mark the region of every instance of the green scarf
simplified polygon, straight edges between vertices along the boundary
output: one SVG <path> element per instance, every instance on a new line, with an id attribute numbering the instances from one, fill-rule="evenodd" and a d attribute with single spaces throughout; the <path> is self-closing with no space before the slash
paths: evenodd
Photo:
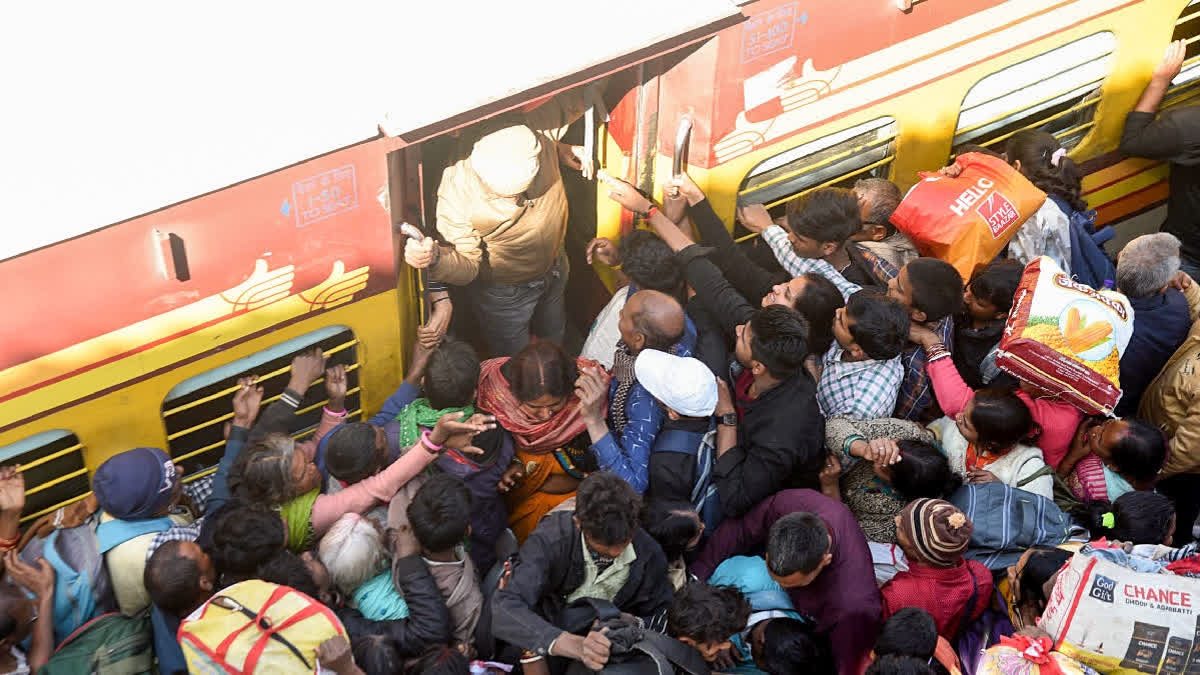
<path id="1" fill-rule="evenodd" d="M 288 529 L 287 548 L 294 553 L 299 554 L 308 549 L 313 543 L 314 534 L 311 522 L 312 513 L 315 502 L 320 495 L 319 487 L 313 490 L 286 502 L 280 508 L 281 515 L 286 521 Z"/>
<path id="2" fill-rule="evenodd" d="M 395 419 L 401 423 L 399 435 L 399 444 L 402 451 L 412 446 L 420 437 L 422 428 L 432 429 L 442 415 L 455 412 L 464 412 L 463 421 L 475 413 L 473 405 L 469 405 L 462 407 L 451 407 L 439 410 L 431 409 L 428 398 L 418 398 L 403 409 Z"/>

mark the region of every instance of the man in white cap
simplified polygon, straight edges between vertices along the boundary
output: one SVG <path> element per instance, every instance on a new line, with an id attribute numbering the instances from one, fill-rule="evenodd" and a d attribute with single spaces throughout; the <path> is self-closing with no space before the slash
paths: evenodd
<path id="1" fill-rule="evenodd" d="M 437 228 L 446 245 L 436 244 L 431 237 L 406 243 L 405 259 L 413 268 L 428 268 L 431 279 L 458 286 L 471 285 L 471 296 L 482 330 L 495 357 L 515 354 L 529 342 L 531 331 L 541 337 L 561 344 L 565 327 L 564 293 L 570 266 L 563 251 L 569 207 L 559 168 L 560 161 L 575 169 L 584 169 L 581 148 L 559 143 L 571 123 L 583 113 L 593 95 L 591 86 L 566 92 L 525 114 L 520 123 L 499 127 L 490 124 L 482 135 L 465 136 L 446 167 L 438 190 Z"/>

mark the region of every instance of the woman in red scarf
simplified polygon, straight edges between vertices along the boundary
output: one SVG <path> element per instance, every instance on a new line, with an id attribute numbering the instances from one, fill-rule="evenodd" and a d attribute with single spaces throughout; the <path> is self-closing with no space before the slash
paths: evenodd
<path id="1" fill-rule="evenodd" d="M 574 494 L 579 482 L 586 475 L 579 466 L 588 445 L 585 440 L 577 450 L 569 446 L 585 429 L 574 387 L 579 368 L 590 366 L 603 371 L 603 367 L 590 360 L 570 358 L 558 345 L 544 341 L 532 342 L 515 356 L 488 360 L 482 363 L 477 406 L 494 414 L 499 424 L 512 435 L 515 445 L 514 464 L 502 479 L 500 489 L 507 494 L 510 527 L 521 544 L 533 532 L 542 516 Z"/>

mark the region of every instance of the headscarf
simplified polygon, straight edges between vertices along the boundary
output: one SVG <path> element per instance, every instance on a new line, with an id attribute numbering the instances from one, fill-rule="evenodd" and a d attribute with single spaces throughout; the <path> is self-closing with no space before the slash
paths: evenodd
<path id="1" fill-rule="evenodd" d="M 294 498 L 283 504 L 280 508 L 281 516 L 285 519 L 288 530 L 287 549 L 298 554 L 311 547 L 314 537 L 314 533 L 311 521 L 312 512 L 315 502 L 320 495 L 320 489 L 315 487 L 312 491 Z"/>
<path id="2" fill-rule="evenodd" d="M 516 448 L 520 451 L 532 454 L 546 454 L 563 447 L 576 436 L 587 428 L 581 416 L 579 399 L 573 393 L 566 405 L 546 422 L 539 422 L 521 410 L 520 403 L 512 393 L 510 386 L 501 371 L 502 366 L 509 361 L 510 356 L 483 361 L 481 365 L 481 374 L 478 390 L 477 406 L 494 414 L 500 425 L 512 435 Z M 579 358 L 576 366 L 581 370 L 586 367 L 595 368 L 603 372 L 603 367 L 593 361 Z"/>
<path id="3" fill-rule="evenodd" d="M 400 422 L 399 441 L 402 450 L 412 446 L 420 436 L 422 427 L 432 429 L 442 415 L 455 412 L 462 412 L 464 421 L 476 412 L 472 405 L 460 407 L 450 407 L 440 410 L 431 408 L 429 399 L 422 397 L 414 400 L 397 415 L 396 420 Z"/>
<path id="4" fill-rule="evenodd" d="M 973 524 L 964 513 L 952 504 L 943 500 L 924 498 L 915 500 L 901 511 L 898 529 L 904 533 L 911 544 L 916 562 L 935 567 L 951 567 L 958 563 L 967 547 L 973 530 Z"/>
<path id="5" fill-rule="evenodd" d="M 372 621 L 387 621 L 409 618 L 409 609 L 403 596 L 396 588 L 392 581 L 391 571 L 388 570 L 362 584 L 353 594 L 354 605 L 364 617 Z"/>
<path id="6" fill-rule="evenodd" d="M 173 496 L 180 476 L 172 460 L 163 450 L 156 448 L 140 447 L 120 453 L 106 460 L 96 471 L 93 478 L 93 491 L 97 498 L 100 508 L 113 517 L 124 520 L 131 520 L 152 518 L 166 507 Z"/>

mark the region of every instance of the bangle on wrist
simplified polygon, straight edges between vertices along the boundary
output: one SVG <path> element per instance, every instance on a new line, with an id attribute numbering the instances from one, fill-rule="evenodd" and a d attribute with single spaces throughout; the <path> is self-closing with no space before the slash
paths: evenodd
<path id="1" fill-rule="evenodd" d="M 429 452 L 436 455 L 442 451 L 445 445 L 435 443 L 431 437 L 431 431 L 426 430 L 422 432 L 420 441 L 423 447 Z"/>
<path id="2" fill-rule="evenodd" d="M 856 457 L 851 452 L 851 448 L 855 442 L 862 441 L 867 442 L 866 438 L 860 435 L 851 435 L 843 442 L 843 453 L 848 457 Z"/>
<path id="3" fill-rule="evenodd" d="M 348 412 L 343 408 L 343 410 L 339 412 L 332 411 L 328 406 L 324 406 L 324 413 L 332 417 L 339 418 L 343 418 L 347 416 Z"/>

